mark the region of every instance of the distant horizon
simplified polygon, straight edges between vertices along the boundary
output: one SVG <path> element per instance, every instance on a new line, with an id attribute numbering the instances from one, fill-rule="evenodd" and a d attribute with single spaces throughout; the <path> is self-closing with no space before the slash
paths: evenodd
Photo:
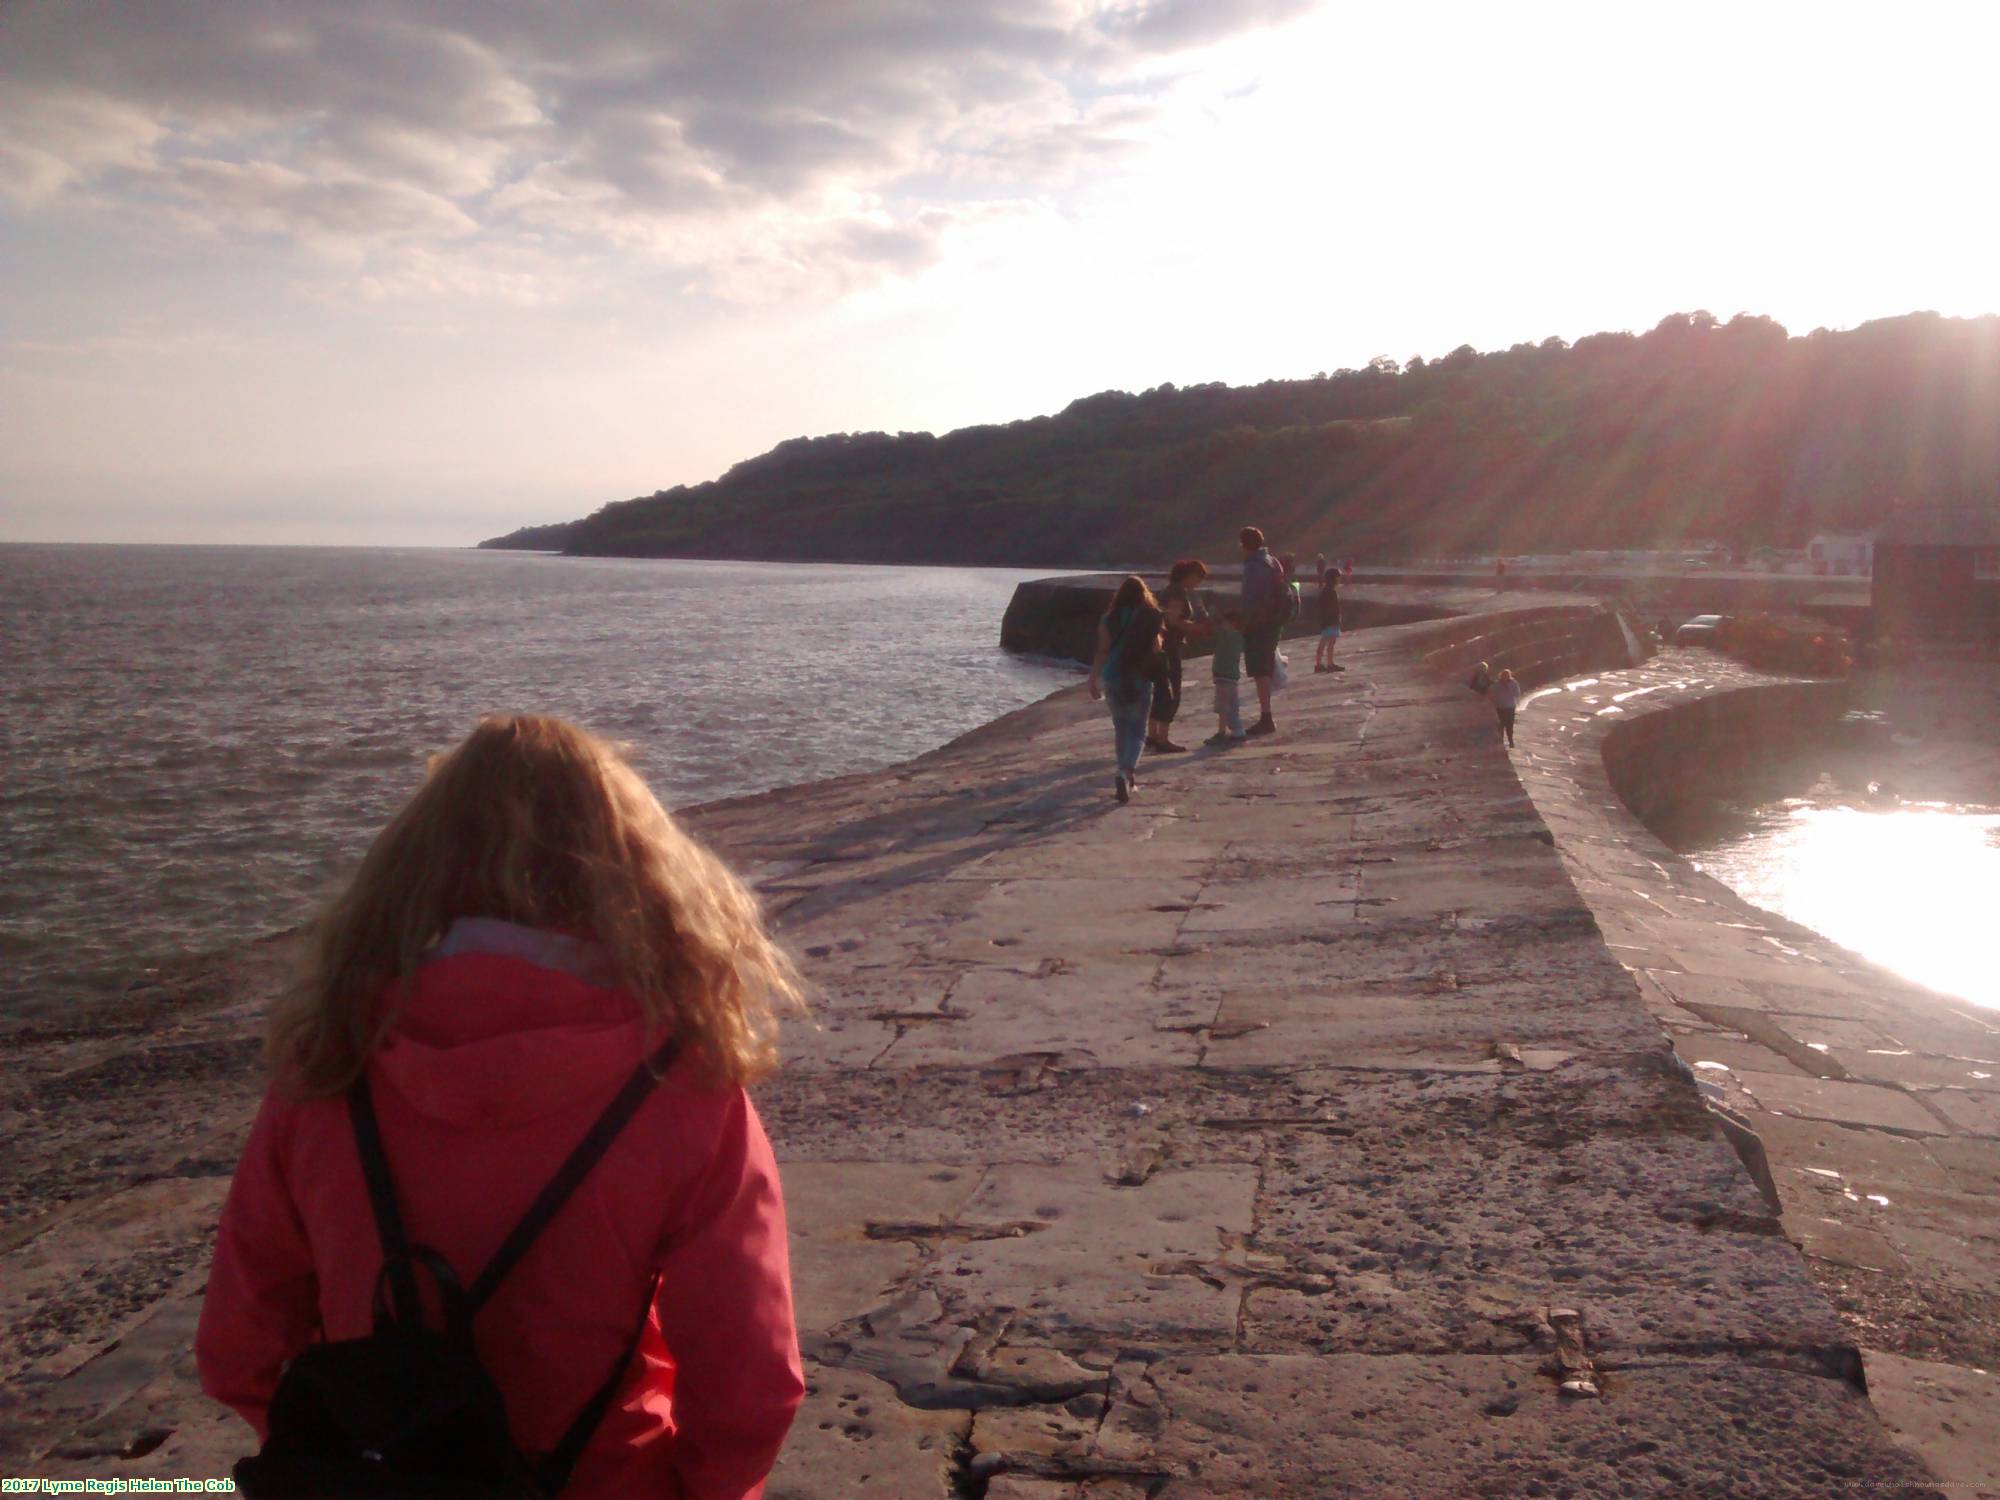
<path id="1" fill-rule="evenodd" d="M 0 518 L 0 537 L 21 541 L 456 546 L 718 475 L 788 438 L 856 431 L 946 431 L 1048 415 L 1095 391 L 1308 378 L 1320 370 L 1646 327 L 1672 312 L 1758 313 L 1801 336 L 1925 308 L 1960 318 L 1994 307 L 1984 62 L 2000 48 L 2000 10 L 1922 0 L 1897 10 L 1796 0 L 1611 13 L 1577 0 L 1505 13 L 1465 0 L 1366 11 L 1305 0 L 971 0 L 940 10 L 802 0 L 775 29 L 754 8 L 576 7 L 557 18 L 533 0 L 453 7 L 230 0 L 172 9 L 69 0 L 0 8 Z"/>

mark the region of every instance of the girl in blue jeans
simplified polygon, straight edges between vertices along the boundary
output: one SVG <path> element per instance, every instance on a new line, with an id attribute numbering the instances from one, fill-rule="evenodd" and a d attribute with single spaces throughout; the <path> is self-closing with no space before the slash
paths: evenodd
<path id="1" fill-rule="evenodd" d="M 1136 769 L 1145 741 L 1153 694 L 1149 661 L 1160 648 L 1164 614 L 1142 578 L 1129 575 L 1120 585 L 1106 614 L 1100 619 L 1088 690 L 1091 699 L 1107 698 L 1114 727 L 1117 767 L 1113 793 L 1120 803 L 1128 802 L 1136 784 Z"/>

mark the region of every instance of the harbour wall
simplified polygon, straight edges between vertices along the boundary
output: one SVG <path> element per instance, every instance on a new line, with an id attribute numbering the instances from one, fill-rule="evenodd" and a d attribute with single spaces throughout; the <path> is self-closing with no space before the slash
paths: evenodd
<path id="1" fill-rule="evenodd" d="M 767 1492 L 775 1499 L 882 1495 L 904 1500 L 1174 1500 L 1287 1495 L 1751 1494 L 1781 1500 L 1938 1496 L 1923 1465 L 1891 1444 L 1855 1382 L 1854 1336 L 1811 1280 L 1588 908 L 1463 670 L 1484 659 L 1535 683 L 1628 660 L 1627 632 L 1600 606 L 1538 603 L 1359 633 L 1339 674 L 1301 674 L 1277 699 L 1277 733 L 1235 748 L 1147 758 L 1132 804 L 1111 799 L 1111 725 L 1075 686 L 905 765 L 695 809 L 687 821 L 754 884 L 814 990 L 814 1019 L 786 1032 L 784 1066 L 753 1095 L 782 1165 L 808 1395 Z M 275 977 L 249 968 L 96 1035 L 24 1036 L 12 1055 L 20 1215 L 0 1252 L 0 1350 L 21 1349 L 0 1437 L 5 1473 L 55 1476 L 224 1473 L 249 1433 L 199 1395 L 188 1355 L 217 1208 L 258 1093 L 254 1032 Z"/>
<path id="2" fill-rule="evenodd" d="M 1359 571 L 1342 591 L 1344 628 L 1351 630 L 1412 623 L 1450 615 L 1507 612 L 1565 598 L 1644 599 L 1644 606 L 1626 605 L 1631 624 L 1643 631 L 1664 614 L 1674 623 L 1692 613 L 1761 610 L 1807 613 L 1854 632 L 1866 632 L 1869 614 L 1868 581 L 1762 575 L 1639 575 L 1596 573 L 1539 574 L 1510 580 L 1507 591 L 1496 591 L 1490 575 L 1448 571 L 1369 569 Z M 1096 625 L 1124 573 L 1095 573 L 1029 580 L 1018 585 L 1002 620 L 1001 645 L 1008 651 L 1090 661 Z M 1213 610 L 1235 595 L 1237 569 L 1217 568 L 1200 596 Z M 1303 617 L 1287 634 L 1316 634 L 1316 623 Z M 1165 574 L 1140 573 L 1156 591 L 1165 584 Z"/>

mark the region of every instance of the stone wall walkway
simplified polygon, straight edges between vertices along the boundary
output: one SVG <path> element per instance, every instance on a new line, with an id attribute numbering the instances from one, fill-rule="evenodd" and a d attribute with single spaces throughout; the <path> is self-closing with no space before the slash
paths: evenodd
<path id="1" fill-rule="evenodd" d="M 1346 674 L 1303 678 L 1281 701 L 1282 735 L 1241 749 L 1151 761 L 1132 807 L 1110 802 L 1110 727 L 1080 696 L 1056 699 L 880 782 L 798 793 L 795 821 L 750 804 L 707 820 L 718 843 L 766 862 L 766 891 L 823 985 L 822 1024 L 763 1098 L 799 1223 L 798 1279 L 813 1391 L 772 1493 L 1118 1500 L 1141 1495 L 1869 1495 L 1928 1492 L 1921 1469 L 1889 1444 L 1852 1383 L 1850 1339 L 1712 1122 L 1567 877 L 1479 702 L 1438 671 L 1477 623 L 1365 632 L 1349 641 Z M 1560 1395 L 1564 1349 L 1602 1399 Z"/>
<path id="2" fill-rule="evenodd" d="M 696 819 L 708 838 L 756 876 L 820 992 L 817 1029 L 797 1029 L 759 1104 L 784 1163 L 811 1393 L 771 1485 L 772 1496 L 1106 1500 L 1224 1496 L 1937 1496 L 1929 1474 L 1886 1436 L 1854 1382 L 1852 1339 L 1729 1148 L 1573 884 L 1457 664 L 1463 653 L 1557 662 L 1564 619 L 1536 612 L 1361 633 L 1343 645 L 1344 674 L 1300 677 L 1280 702 L 1281 735 L 1243 748 L 1149 761 L 1133 806 L 1111 802 L 1111 732 L 1103 710 L 1068 692 L 899 769 L 707 808 Z M 253 1082 L 242 993 L 226 989 L 121 1041 L 38 1040 L 11 1105 L 79 1070 L 131 1072 L 140 1106 L 77 1176 L 43 1163 L 19 1179 L 69 1182 L 80 1208 L 28 1208 L 0 1257 L 10 1473 L 221 1474 L 244 1434 L 193 1394 L 184 1347 L 220 1177 Z M 205 1061 L 178 1081 L 141 1067 L 177 1026 Z M 34 1124 L 36 1142 L 84 1141 L 96 1115 L 53 1103 Z M 25 1362 L 12 1343 L 29 1326 L 72 1331 Z M 1207 732 L 1196 682 L 1181 738 Z M 157 1243 L 195 1248 L 146 1272 Z"/>
<path id="3" fill-rule="evenodd" d="M 1657 750 L 1674 751 L 1674 718 L 1775 698 L 1780 713 L 1803 707 L 1800 683 L 1759 674 L 1706 651 L 1683 650 L 1531 700 L 1522 713 L 1516 764 L 1608 942 L 1701 1085 L 1754 1133 L 1783 1212 L 1782 1224 L 1862 1348 L 1870 1397 L 1898 1436 L 1930 1462 L 1956 1495 L 2000 1496 L 2000 1374 L 2000 1292 L 2000 1015 L 1927 991 L 1862 960 L 1816 933 L 1752 906 L 1655 840 L 1613 793 L 1602 751 L 1607 732 L 1661 714 Z M 1691 723 L 1684 750 L 1700 754 Z"/>

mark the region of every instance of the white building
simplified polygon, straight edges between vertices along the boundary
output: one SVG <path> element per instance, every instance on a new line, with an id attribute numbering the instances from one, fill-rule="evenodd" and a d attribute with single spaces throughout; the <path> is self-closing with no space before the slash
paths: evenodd
<path id="1" fill-rule="evenodd" d="M 1872 533 L 1827 533 L 1813 536 L 1808 546 L 1807 555 L 1813 574 L 1841 576 L 1868 576 L 1872 575 L 1874 538 Z"/>

